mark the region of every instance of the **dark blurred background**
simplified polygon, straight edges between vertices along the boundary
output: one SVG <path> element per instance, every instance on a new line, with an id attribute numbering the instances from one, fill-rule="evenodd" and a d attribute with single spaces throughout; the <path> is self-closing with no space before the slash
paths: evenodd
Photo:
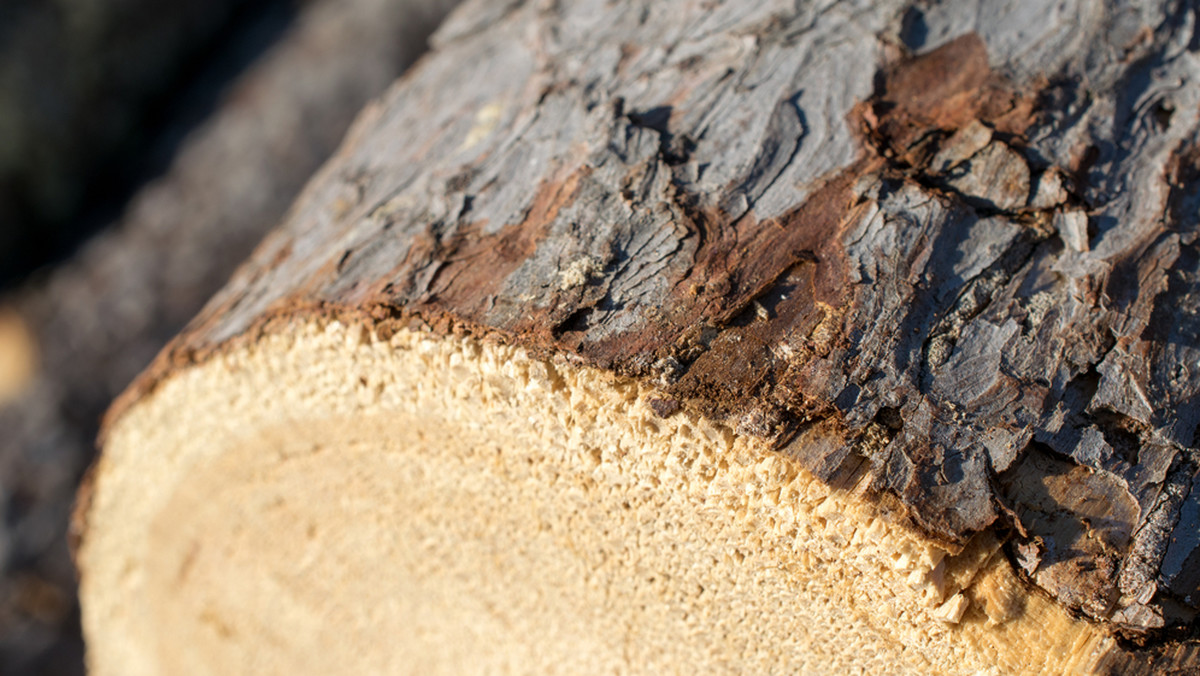
<path id="1" fill-rule="evenodd" d="M 284 212 L 309 176 L 334 149 L 358 109 L 395 79 L 425 48 L 426 39 L 455 0 L 0 0 L 0 675 L 83 674 L 84 654 L 66 533 L 75 487 L 93 456 L 98 420 L 111 400 L 202 305 Z"/>
<path id="2" fill-rule="evenodd" d="M 165 152 L 181 129 L 195 123 L 211 106 L 219 88 L 282 32 L 297 7 L 282 0 L 176 0 L 167 4 L 131 0 L 5 0 L 0 3 L 0 286 L 11 287 L 38 267 L 69 254 L 80 238 L 112 218 L 144 172 L 154 170 L 153 146 Z"/>

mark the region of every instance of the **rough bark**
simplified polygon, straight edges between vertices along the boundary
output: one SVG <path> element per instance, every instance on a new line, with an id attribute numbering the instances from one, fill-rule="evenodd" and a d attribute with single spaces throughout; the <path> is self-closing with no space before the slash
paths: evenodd
<path id="1" fill-rule="evenodd" d="M 766 439 L 826 480 L 865 466 L 879 495 L 899 499 L 912 526 L 954 549 L 980 532 L 995 532 L 1026 579 L 1066 606 L 1130 638 L 1130 653 L 1113 657 L 1116 670 L 1195 668 L 1197 649 L 1187 642 L 1200 608 L 1200 438 L 1200 325 L 1196 321 L 1200 219 L 1200 16 L 1187 1 L 1142 3 L 985 1 L 941 4 L 864 0 L 860 2 L 740 3 L 475 3 L 441 28 L 435 52 L 359 120 L 348 144 L 311 184 L 286 221 L 114 408 L 113 417 L 182 367 L 269 330 L 274 319 L 306 314 L 357 315 L 376 323 L 483 334 L 658 383 L 666 395 L 653 404 L 663 417 L 684 407 Z M 807 443 L 814 429 L 839 443 Z"/>
<path id="2" fill-rule="evenodd" d="M 425 40 L 452 3 L 432 1 L 324 0 L 308 4 L 289 31 L 232 84 L 220 107 L 182 143 L 167 172 L 137 194 L 122 217 L 72 258 L 0 300 L 0 354 L 22 362 L 0 366 L 0 381 L 11 373 L 12 392 L 0 384 L 0 635 L 0 671 L 6 674 L 82 673 L 82 650 L 75 604 L 75 577 L 66 546 L 67 524 L 77 482 L 94 455 L 94 439 L 104 408 L 178 331 L 284 213 L 307 178 L 334 149 L 359 107 L 376 95 L 425 49 Z"/>

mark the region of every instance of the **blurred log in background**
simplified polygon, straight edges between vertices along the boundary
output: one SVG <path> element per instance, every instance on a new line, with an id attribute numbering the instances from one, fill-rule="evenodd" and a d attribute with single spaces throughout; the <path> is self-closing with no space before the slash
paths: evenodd
<path id="1" fill-rule="evenodd" d="M 356 112 L 414 61 L 453 0 L 185 0 L 163 4 L 144 0 L 54 1 L 0 0 L 0 326 L 0 674 L 83 674 L 74 577 L 65 537 L 76 483 L 93 455 L 98 420 L 108 403 L 196 311 L 285 211 L 298 190 L 335 147 Z"/>

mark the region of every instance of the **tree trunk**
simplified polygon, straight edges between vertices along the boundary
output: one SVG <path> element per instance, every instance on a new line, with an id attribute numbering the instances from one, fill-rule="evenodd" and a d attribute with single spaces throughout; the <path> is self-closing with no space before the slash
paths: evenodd
<path id="1" fill-rule="evenodd" d="M 1198 668 L 1193 632 L 1200 603 L 1200 453 L 1200 324 L 1195 305 L 1200 273 L 1200 38 L 1196 10 L 1184 1 L 1113 5 L 1033 1 L 756 3 L 681 1 L 637 4 L 472 2 L 438 31 L 434 52 L 362 116 L 337 157 L 317 175 L 284 223 L 110 411 L 102 457 L 79 505 L 84 623 L 96 674 L 267 671 L 707 671 L 1148 672 Z"/>

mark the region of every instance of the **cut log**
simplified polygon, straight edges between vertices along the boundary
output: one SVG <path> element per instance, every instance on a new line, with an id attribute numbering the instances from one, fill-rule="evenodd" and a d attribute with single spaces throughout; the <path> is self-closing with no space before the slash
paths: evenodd
<path id="1" fill-rule="evenodd" d="M 1200 271 L 1200 37 L 1195 9 L 1183 2 L 1121 6 L 1032 1 L 757 3 L 676 1 L 637 4 L 472 2 L 438 31 L 434 52 L 361 117 L 337 156 L 313 180 L 284 223 L 110 411 L 100 460 L 80 495 L 78 559 L 90 664 L 95 674 L 485 672 L 1154 673 L 1200 669 L 1195 617 L 1200 606 L 1200 325 L 1195 310 Z"/>
<path id="2" fill-rule="evenodd" d="M 37 368 L 37 346 L 26 323 L 19 314 L 0 304 L 0 409 L 19 396 L 33 379 Z"/>

